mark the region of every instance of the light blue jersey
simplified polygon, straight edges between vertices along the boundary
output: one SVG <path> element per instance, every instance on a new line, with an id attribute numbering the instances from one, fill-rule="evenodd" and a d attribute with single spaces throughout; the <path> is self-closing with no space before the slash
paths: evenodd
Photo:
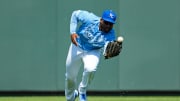
<path id="1" fill-rule="evenodd" d="M 104 47 L 105 43 L 109 41 L 115 40 L 115 31 L 112 29 L 110 32 L 106 33 L 99 30 L 100 17 L 97 16 L 92 13 L 91 13 L 87 11 L 77 10 L 72 13 L 70 25 L 70 33 L 77 33 L 79 36 L 79 38 L 77 38 L 78 46 L 84 50 L 90 50 L 99 49 L 103 47 Z M 80 25 L 79 29 L 77 29 L 78 23 L 80 23 Z"/>

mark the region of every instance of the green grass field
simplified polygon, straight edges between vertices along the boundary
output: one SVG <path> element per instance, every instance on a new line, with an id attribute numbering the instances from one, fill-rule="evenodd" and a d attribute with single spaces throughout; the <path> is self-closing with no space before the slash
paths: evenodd
<path id="1" fill-rule="evenodd" d="M 180 96 L 119 96 L 121 97 L 115 96 L 117 97 L 111 96 L 89 96 L 88 99 L 88 101 L 180 101 Z M 26 96 L 28 97 L 24 96 L 22 97 L 0 97 L 0 101 L 66 101 L 64 96 Z M 78 101 L 78 99 L 75 100 Z"/>

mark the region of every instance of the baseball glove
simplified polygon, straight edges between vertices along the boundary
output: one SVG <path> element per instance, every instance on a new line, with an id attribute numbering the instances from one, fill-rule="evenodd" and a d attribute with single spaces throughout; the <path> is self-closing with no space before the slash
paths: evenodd
<path id="1" fill-rule="evenodd" d="M 108 59 L 119 55 L 121 51 L 122 47 L 122 42 L 114 41 L 112 42 L 110 42 L 108 43 L 106 48 L 105 51 L 104 55 L 105 59 Z"/>

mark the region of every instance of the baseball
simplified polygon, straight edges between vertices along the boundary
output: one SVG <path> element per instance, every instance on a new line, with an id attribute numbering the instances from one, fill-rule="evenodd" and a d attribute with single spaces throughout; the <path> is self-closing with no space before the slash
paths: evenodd
<path id="1" fill-rule="evenodd" d="M 119 36 L 117 39 L 118 42 L 123 42 L 123 40 L 124 40 L 122 36 Z"/>

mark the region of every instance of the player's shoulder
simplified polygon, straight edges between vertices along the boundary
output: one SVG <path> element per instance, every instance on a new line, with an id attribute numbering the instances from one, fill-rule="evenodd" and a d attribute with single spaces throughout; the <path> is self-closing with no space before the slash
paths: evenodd
<path id="1" fill-rule="evenodd" d="M 78 14 L 76 15 L 83 14 L 89 14 L 90 12 L 86 10 L 75 10 L 72 12 Z"/>
<path id="2" fill-rule="evenodd" d="M 81 15 L 92 16 L 96 16 L 97 18 L 97 15 L 90 11 L 86 10 L 75 10 L 72 12 L 78 14 L 76 15 Z"/>
<path id="3" fill-rule="evenodd" d="M 113 29 L 112 29 L 107 33 L 106 34 L 106 35 L 111 34 L 115 34 L 115 30 Z"/>
<path id="4" fill-rule="evenodd" d="M 112 30 L 111 30 L 107 33 L 104 34 L 105 38 L 106 36 L 107 41 L 110 41 L 115 40 L 115 32 L 113 28 Z"/>

